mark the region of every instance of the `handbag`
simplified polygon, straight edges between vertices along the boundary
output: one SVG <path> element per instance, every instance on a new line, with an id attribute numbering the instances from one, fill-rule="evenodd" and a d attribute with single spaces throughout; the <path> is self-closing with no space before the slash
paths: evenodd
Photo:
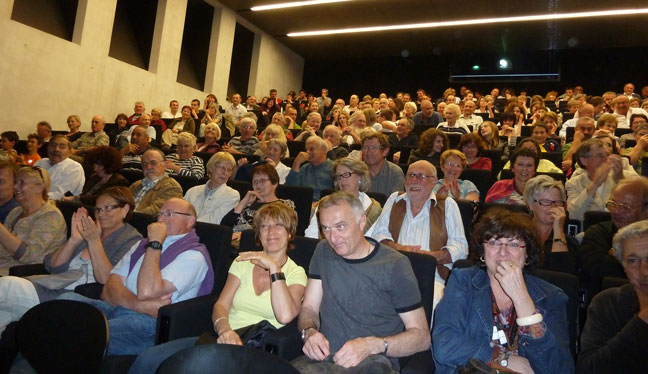
<path id="1" fill-rule="evenodd" d="M 263 320 L 258 323 L 234 330 L 240 336 L 243 345 L 260 350 L 263 346 L 264 338 L 269 332 L 278 330 L 274 326 L 266 320 Z M 196 345 L 217 344 L 218 334 L 212 330 L 203 333 L 198 339 L 195 344 Z"/>

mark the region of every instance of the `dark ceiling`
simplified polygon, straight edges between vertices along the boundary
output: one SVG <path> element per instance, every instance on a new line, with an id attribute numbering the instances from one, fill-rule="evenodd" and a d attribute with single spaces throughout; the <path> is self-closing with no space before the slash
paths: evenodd
<path id="1" fill-rule="evenodd" d="M 644 8 L 648 6 L 647 0 L 626 0 L 621 4 L 606 0 L 574 1 L 486 1 L 364 0 L 255 12 L 249 10 L 251 6 L 271 4 L 290 0 L 218 0 L 223 4 L 271 35 L 307 59 L 368 57 L 379 56 L 407 56 L 460 55 L 474 53 L 501 53 L 534 50 L 581 49 L 620 47 L 648 47 L 648 15 L 602 18 L 574 19 L 551 22 L 506 23 L 485 25 L 351 34 L 295 38 L 285 36 L 290 32 L 355 27 L 480 18 L 503 17 L 538 14 L 592 11 L 620 8 Z"/>

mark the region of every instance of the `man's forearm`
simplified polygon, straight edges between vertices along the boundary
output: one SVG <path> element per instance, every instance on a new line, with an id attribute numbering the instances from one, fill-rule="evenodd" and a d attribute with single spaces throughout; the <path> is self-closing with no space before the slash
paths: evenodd
<path id="1" fill-rule="evenodd" d="M 157 298 L 170 292 L 165 289 L 160 269 L 160 261 L 161 251 L 147 248 L 143 260 L 142 265 L 138 274 L 137 287 L 137 298 L 140 300 L 147 300 Z"/>
<path id="2" fill-rule="evenodd" d="M 129 290 L 124 286 L 118 277 L 114 275 L 110 275 L 102 290 L 101 299 L 115 306 L 121 306 L 128 309 L 135 310 L 137 303 L 137 297 Z"/>
<path id="3" fill-rule="evenodd" d="M 430 345 L 431 339 L 429 331 L 417 327 L 408 329 L 398 334 L 387 337 L 374 337 L 378 341 L 373 341 L 371 345 L 378 344 L 378 352 L 371 352 L 377 354 L 384 352 L 384 343 L 383 339 L 386 340 L 388 345 L 387 356 L 392 357 L 404 357 L 409 356 L 415 353 L 430 349 Z"/>
<path id="4" fill-rule="evenodd" d="M 299 315 L 298 322 L 298 327 L 299 331 L 309 327 L 313 327 L 319 330 L 320 324 L 319 317 L 318 313 L 315 313 L 311 308 L 303 305 Z"/>

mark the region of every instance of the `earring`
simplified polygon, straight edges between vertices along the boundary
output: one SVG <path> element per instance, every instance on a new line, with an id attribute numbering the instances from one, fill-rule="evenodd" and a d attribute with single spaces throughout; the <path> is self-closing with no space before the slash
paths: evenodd
<path id="1" fill-rule="evenodd" d="M 486 262 L 485 261 L 483 256 L 479 256 L 481 257 L 479 258 L 482 263 Z"/>

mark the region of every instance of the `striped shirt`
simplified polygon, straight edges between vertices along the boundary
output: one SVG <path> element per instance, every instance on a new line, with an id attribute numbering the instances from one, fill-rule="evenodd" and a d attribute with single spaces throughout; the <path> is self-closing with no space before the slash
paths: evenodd
<path id="1" fill-rule="evenodd" d="M 181 160 L 176 152 L 166 156 L 166 160 L 171 161 L 180 167 L 180 171 L 176 173 L 174 170 L 168 169 L 165 171 L 171 176 L 176 175 L 193 177 L 197 179 L 200 179 L 204 177 L 205 171 L 203 162 L 202 158 L 195 156 L 190 157 L 192 158 Z"/>

